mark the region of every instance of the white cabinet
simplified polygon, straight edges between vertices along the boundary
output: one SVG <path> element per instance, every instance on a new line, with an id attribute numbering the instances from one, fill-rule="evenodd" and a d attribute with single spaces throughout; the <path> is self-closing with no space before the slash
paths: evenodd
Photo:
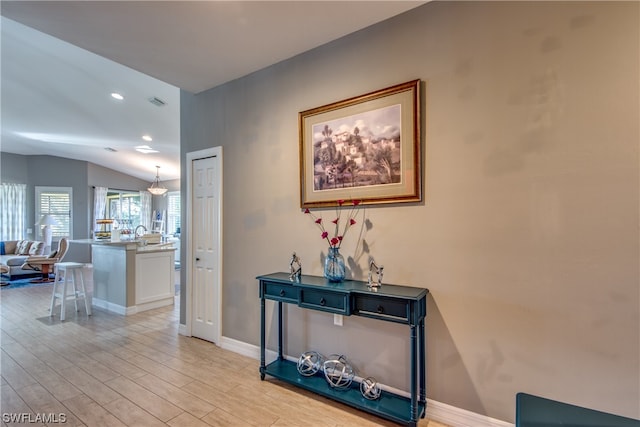
<path id="1" fill-rule="evenodd" d="M 140 252 L 136 254 L 136 260 L 135 303 L 139 311 L 172 304 L 175 293 L 175 280 L 174 251 L 164 251 L 154 252 Z"/>

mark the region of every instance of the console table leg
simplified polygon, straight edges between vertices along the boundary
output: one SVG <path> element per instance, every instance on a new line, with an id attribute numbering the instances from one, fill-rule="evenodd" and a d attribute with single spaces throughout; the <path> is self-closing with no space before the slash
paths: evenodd
<path id="1" fill-rule="evenodd" d="M 419 388 L 420 386 L 420 394 L 419 399 L 420 403 L 425 404 L 426 400 L 426 352 L 425 329 L 425 323 L 422 319 L 419 324 L 418 336 L 419 354 L 419 359 L 420 381 Z M 426 413 L 426 407 L 425 409 L 425 415 Z"/>
<path id="2" fill-rule="evenodd" d="M 265 299 L 262 297 L 260 301 L 261 305 L 261 337 L 260 370 L 260 375 L 262 381 L 265 377 Z"/>
<path id="3" fill-rule="evenodd" d="M 417 384 L 417 365 L 416 361 L 417 351 L 417 337 L 416 328 L 415 324 L 410 326 L 411 344 L 411 378 L 410 382 L 411 386 L 410 388 L 411 392 L 411 420 L 414 426 L 417 421 L 418 415 L 418 407 Z"/>
<path id="4" fill-rule="evenodd" d="M 278 303 L 278 356 L 279 360 L 283 360 L 283 304 L 280 300 Z"/>

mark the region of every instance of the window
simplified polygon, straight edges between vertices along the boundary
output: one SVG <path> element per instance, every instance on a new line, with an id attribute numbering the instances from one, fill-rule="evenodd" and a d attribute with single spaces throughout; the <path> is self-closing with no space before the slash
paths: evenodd
<path id="1" fill-rule="evenodd" d="M 72 187 L 45 187 L 35 186 L 36 200 L 36 222 L 38 222 L 42 216 L 48 214 L 54 217 L 57 223 L 51 226 L 53 239 L 64 237 L 72 238 Z"/>
<path id="2" fill-rule="evenodd" d="M 139 192 L 125 191 L 109 189 L 107 195 L 107 218 L 113 219 L 117 221 L 124 220 L 123 224 L 133 225 L 134 224 L 141 224 L 141 205 Z"/>
<path id="3" fill-rule="evenodd" d="M 178 190 L 173 192 L 169 192 L 167 196 L 167 234 L 172 235 L 179 234 L 181 225 L 181 208 L 180 193 Z"/>

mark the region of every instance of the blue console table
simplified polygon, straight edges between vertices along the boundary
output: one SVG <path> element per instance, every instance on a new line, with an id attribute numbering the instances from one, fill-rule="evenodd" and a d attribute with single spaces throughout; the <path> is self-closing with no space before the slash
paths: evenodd
<path id="1" fill-rule="evenodd" d="M 415 427 L 419 418 L 424 418 L 426 408 L 425 331 L 426 301 L 427 289 L 383 284 L 379 289 L 370 289 L 366 282 L 351 280 L 335 283 L 321 277 L 304 275 L 298 280 L 292 281 L 287 273 L 274 273 L 267 275 L 258 276 L 261 305 L 261 339 L 260 372 L 262 381 L 268 375 L 329 398 L 393 421 Z M 322 311 L 349 316 L 358 316 L 409 325 L 410 331 L 410 398 L 385 391 L 378 400 L 368 400 L 361 395 L 358 384 L 354 382 L 349 390 L 337 390 L 329 386 L 322 373 L 309 377 L 298 374 L 296 363 L 285 359 L 283 355 L 283 303 L 298 305 L 302 308 Z M 276 360 L 267 365 L 265 363 L 265 300 L 277 301 L 278 325 L 278 355 Z"/>

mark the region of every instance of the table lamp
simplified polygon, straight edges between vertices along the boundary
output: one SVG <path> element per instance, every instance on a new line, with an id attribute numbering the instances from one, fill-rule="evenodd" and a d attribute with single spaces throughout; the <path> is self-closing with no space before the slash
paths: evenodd
<path id="1" fill-rule="evenodd" d="M 52 231 L 51 226 L 60 224 L 53 216 L 49 214 L 44 214 L 36 225 L 42 226 L 42 237 L 46 247 L 49 248 L 51 247 L 52 239 Z"/>

